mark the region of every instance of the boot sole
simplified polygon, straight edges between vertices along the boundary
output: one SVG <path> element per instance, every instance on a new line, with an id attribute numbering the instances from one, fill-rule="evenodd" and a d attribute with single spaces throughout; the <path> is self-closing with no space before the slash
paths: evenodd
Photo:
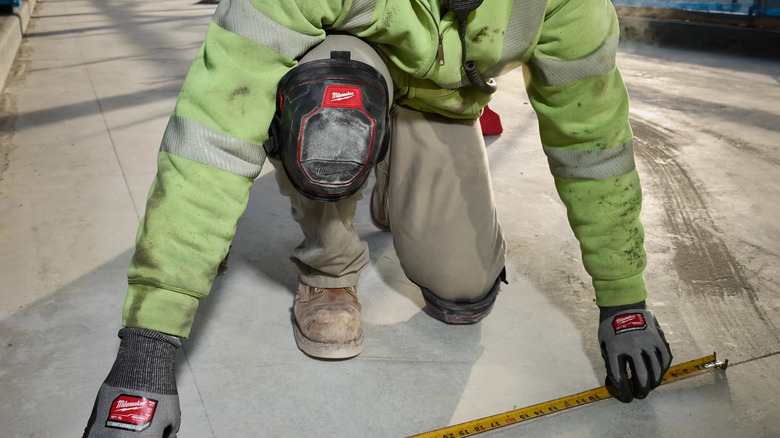
<path id="1" fill-rule="evenodd" d="M 363 351 L 363 342 L 364 338 L 362 332 L 358 339 L 345 344 L 337 344 L 321 343 L 315 342 L 308 338 L 301 332 L 296 323 L 293 323 L 294 335 L 298 348 L 306 354 L 312 357 L 326 359 L 345 359 L 357 356 Z"/>

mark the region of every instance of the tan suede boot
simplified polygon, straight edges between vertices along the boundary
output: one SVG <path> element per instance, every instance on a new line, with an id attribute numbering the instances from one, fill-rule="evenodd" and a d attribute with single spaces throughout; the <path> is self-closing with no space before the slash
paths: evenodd
<path id="1" fill-rule="evenodd" d="M 293 310 L 294 316 L 294 334 L 298 347 L 305 353 L 313 357 L 331 359 L 343 359 L 356 356 L 362 351 L 363 343 L 363 336 L 361 314 L 361 307 L 358 301 L 356 287 L 336 288 L 331 289 L 315 287 L 306 284 L 299 279 L 298 289 Z"/>

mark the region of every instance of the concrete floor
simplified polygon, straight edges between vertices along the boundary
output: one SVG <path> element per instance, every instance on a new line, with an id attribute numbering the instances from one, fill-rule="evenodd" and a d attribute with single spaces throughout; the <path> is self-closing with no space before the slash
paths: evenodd
<path id="1" fill-rule="evenodd" d="M 365 352 L 351 361 L 335 362 L 312 361 L 296 348 L 289 319 L 297 270 L 286 257 L 301 237 L 267 165 L 252 191 L 249 208 L 240 223 L 227 275 L 219 278 L 199 311 L 191 339 L 185 341 L 177 365 L 183 415 L 180 437 L 403 437 L 553 399 L 602 385 L 605 372 L 596 343 L 597 311 L 579 253 L 541 152 L 536 123 L 518 71 L 500 79 L 500 90 L 491 106 L 504 118 L 505 134 L 487 141 L 500 217 L 509 240 L 508 281 L 490 318 L 471 327 L 448 327 L 424 315 L 419 291 L 402 275 L 389 235 L 372 228 L 364 200 L 354 222 L 373 254 L 360 283 L 366 338 Z M 162 133 L 187 68 L 204 36 L 214 5 L 182 0 L 40 0 L 0 99 L 0 431 L 2 437 L 80 437 L 98 388 L 115 357 L 126 273 Z M 633 100 L 632 120 L 646 200 L 643 216 L 647 231 L 649 301 L 671 343 L 677 364 L 712 353 L 731 360 L 732 367 L 663 386 L 644 401 L 624 404 L 612 400 L 485 434 L 493 436 L 780 437 L 780 192 L 780 61 L 626 44 L 618 59 Z"/>

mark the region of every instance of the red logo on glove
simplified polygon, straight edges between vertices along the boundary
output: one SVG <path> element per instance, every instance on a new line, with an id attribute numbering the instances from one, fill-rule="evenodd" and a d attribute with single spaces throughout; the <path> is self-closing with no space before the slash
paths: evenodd
<path id="1" fill-rule="evenodd" d="M 117 428 L 139 432 L 149 427 L 155 412 L 157 401 L 141 397 L 126 395 L 123 394 L 113 401 L 105 427 Z"/>
<path id="2" fill-rule="evenodd" d="M 620 334 L 629 331 L 646 329 L 646 321 L 641 313 L 634 313 L 630 314 L 625 314 L 614 317 L 612 324 L 616 334 Z"/>

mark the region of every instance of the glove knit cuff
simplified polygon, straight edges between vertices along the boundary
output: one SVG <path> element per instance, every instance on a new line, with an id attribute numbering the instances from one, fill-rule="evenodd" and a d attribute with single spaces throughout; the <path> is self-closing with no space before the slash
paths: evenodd
<path id="1" fill-rule="evenodd" d="M 121 340 L 116 360 L 104 383 L 110 386 L 137 390 L 161 394 L 177 394 L 174 368 L 177 349 L 181 346 L 181 341 L 176 337 L 152 330 L 137 328 L 122 328 L 118 335 Z"/>
<path id="2" fill-rule="evenodd" d="M 646 310 L 646 301 L 642 301 L 634 304 L 610 307 L 599 307 L 600 311 L 599 321 L 602 322 L 616 315 L 625 311 L 636 310 Z"/>

